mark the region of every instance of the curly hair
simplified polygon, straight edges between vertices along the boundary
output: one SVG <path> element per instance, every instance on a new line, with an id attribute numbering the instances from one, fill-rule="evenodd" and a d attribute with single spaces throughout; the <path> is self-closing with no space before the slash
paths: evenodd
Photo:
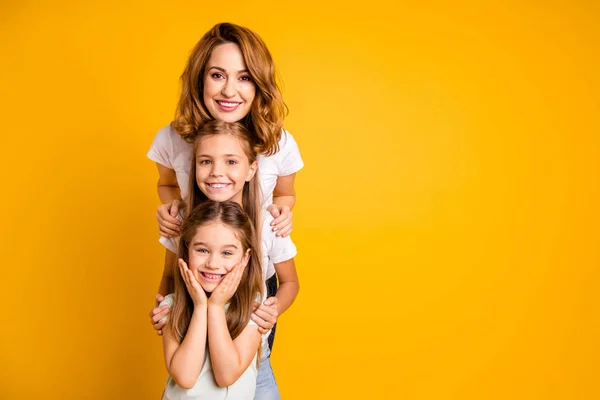
<path id="1" fill-rule="evenodd" d="M 234 43 L 239 46 L 249 73 L 256 88 L 256 94 L 251 106 L 250 112 L 240 122 L 253 134 L 258 152 L 267 156 L 275 154 L 280 150 L 278 143 L 282 134 L 283 120 L 288 111 L 276 81 L 276 71 L 270 52 L 261 38 L 250 29 L 230 23 L 219 23 L 206 33 L 200 40 L 193 49 L 181 78 L 182 89 L 174 120 L 171 126 L 185 141 L 192 142 L 198 129 L 207 122 L 214 119 L 207 109 L 203 99 L 204 81 L 208 61 L 214 48 L 219 45 L 227 43 Z"/>

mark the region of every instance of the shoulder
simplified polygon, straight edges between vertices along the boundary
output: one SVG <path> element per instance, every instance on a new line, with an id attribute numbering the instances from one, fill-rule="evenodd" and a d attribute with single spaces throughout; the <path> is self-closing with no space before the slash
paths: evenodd
<path id="1" fill-rule="evenodd" d="M 174 294 L 168 294 L 164 299 L 159 305 L 160 306 L 167 305 L 170 307 L 172 307 L 174 302 Z"/>
<path id="2" fill-rule="evenodd" d="M 296 149 L 296 151 L 298 147 L 295 139 L 293 135 L 289 132 L 284 129 L 282 129 L 282 133 L 281 137 L 279 141 L 280 152 L 285 149 Z"/>

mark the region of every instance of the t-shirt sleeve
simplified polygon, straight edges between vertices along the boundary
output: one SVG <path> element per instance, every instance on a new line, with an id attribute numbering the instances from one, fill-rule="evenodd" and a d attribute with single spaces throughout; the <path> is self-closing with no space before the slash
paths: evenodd
<path id="1" fill-rule="evenodd" d="M 283 131 L 282 144 L 280 147 L 279 176 L 285 176 L 293 174 L 303 168 L 304 164 L 299 151 L 298 145 L 292 135 L 286 131 Z"/>
<path id="2" fill-rule="evenodd" d="M 271 261 L 275 264 L 290 260 L 297 255 L 297 249 L 290 236 L 284 237 L 280 237 L 274 236 L 272 247 L 269 253 L 269 257 Z"/>
<path id="3" fill-rule="evenodd" d="M 170 134 L 171 134 L 169 125 L 164 127 L 158 131 L 147 154 L 148 158 L 170 169 L 174 169 L 172 155 L 173 157 L 173 146 Z"/>
<path id="4" fill-rule="evenodd" d="M 171 309 L 172 308 L 174 301 L 174 294 L 168 294 L 164 299 L 161 303 L 160 301 L 159 307 L 164 305 L 168 305 Z M 168 313 L 167 316 L 166 316 L 159 321 L 167 321 L 168 319 Z"/>

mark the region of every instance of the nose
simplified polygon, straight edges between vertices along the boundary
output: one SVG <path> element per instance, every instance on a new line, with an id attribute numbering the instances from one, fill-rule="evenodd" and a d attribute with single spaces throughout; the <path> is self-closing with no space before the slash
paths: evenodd
<path id="1" fill-rule="evenodd" d="M 216 255 L 213 253 L 211 253 L 206 262 L 206 266 L 208 269 L 212 269 L 215 270 L 219 268 Z"/>
<path id="2" fill-rule="evenodd" d="M 222 88 L 222 95 L 226 97 L 230 98 L 235 96 L 237 92 L 236 81 L 233 79 L 227 79 L 223 87 Z"/>
<path id="3" fill-rule="evenodd" d="M 212 164 L 211 175 L 214 177 L 223 176 L 222 167 L 222 166 L 220 162 L 215 162 Z"/>

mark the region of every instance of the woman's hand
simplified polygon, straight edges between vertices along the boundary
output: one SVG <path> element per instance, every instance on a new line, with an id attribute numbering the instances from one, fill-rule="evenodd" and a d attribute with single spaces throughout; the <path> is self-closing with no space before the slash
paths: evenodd
<path id="1" fill-rule="evenodd" d="M 273 230 L 277 236 L 286 237 L 291 233 L 292 229 L 292 218 L 293 214 L 289 206 L 285 205 L 271 204 L 266 210 L 270 212 L 274 219 L 271 223 Z"/>
<path id="2" fill-rule="evenodd" d="M 200 306 L 206 306 L 208 303 L 206 294 L 204 290 L 193 273 L 188 267 L 186 263 L 183 259 L 179 258 L 178 263 L 180 272 L 183 279 L 187 288 L 189 294 L 193 301 L 196 308 Z"/>
<path id="3" fill-rule="evenodd" d="M 220 282 L 211 294 L 209 301 L 210 304 L 224 307 L 227 302 L 229 301 L 236 291 L 239 285 L 245 266 L 240 262 L 235 265 Z"/>
<path id="4" fill-rule="evenodd" d="M 159 232 L 161 236 L 168 238 L 175 237 L 179 236 L 180 232 L 180 227 L 181 223 L 177 217 L 178 214 L 181 207 L 181 200 L 175 200 L 173 201 L 159 206 L 156 215 L 159 226 Z"/>

